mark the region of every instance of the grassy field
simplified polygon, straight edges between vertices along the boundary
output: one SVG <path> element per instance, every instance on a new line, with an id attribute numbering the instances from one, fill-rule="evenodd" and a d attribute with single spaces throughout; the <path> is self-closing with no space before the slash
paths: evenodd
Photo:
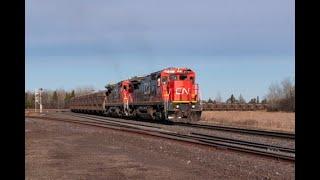
<path id="1" fill-rule="evenodd" d="M 219 124 L 224 125 L 228 125 L 246 127 L 263 129 L 270 130 L 275 130 L 293 132 L 295 131 L 295 113 L 279 112 L 252 111 L 203 111 L 201 118 L 203 122 Z"/>

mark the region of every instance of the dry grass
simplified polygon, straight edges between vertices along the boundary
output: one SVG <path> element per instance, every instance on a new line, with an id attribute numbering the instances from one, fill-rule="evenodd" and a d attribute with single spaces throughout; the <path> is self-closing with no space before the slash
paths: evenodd
<path id="1" fill-rule="evenodd" d="M 228 125 L 246 127 L 263 129 L 270 130 L 275 130 L 293 132 L 295 131 L 295 113 L 279 112 L 254 111 L 253 111 L 202 111 L 202 121 L 210 123 L 214 123 L 224 125 Z"/>

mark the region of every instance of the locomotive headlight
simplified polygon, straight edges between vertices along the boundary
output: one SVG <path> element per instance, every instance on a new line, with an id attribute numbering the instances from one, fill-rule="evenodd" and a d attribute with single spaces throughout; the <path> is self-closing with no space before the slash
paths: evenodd
<path id="1" fill-rule="evenodd" d="M 192 108 L 195 108 L 195 105 L 192 105 Z"/>
<path id="2" fill-rule="evenodd" d="M 179 107 L 179 105 L 176 105 L 177 110 Z"/>

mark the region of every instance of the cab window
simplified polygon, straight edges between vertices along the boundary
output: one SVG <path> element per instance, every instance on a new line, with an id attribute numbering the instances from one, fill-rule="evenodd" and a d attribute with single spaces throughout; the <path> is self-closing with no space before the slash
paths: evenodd
<path id="1" fill-rule="evenodd" d="M 129 88 L 128 92 L 129 91 L 131 94 L 133 91 L 133 87 L 130 83 Z"/>
<path id="2" fill-rule="evenodd" d="M 162 83 L 166 83 L 168 81 L 168 77 L 167 76 L 163 76 L 162 79 Z"/>
<path id="3" fill-rule="evenodd" d="M 170 75 L 169 79 L 172 80 L 177 80 L 177 75 Z"/>
<path id="4" fill-rule="evenodd" d="M 194 83 L 194 77 L 190 76 L 192 77 L 189 78 L 192 83 Z"/>
<path id="5" fill-rule="evenodd" d="M 187 78 L 187 76 L 185 75 L 180 75 L 180 78 L 178 79 L 182 80 L 186 80 Z"/>

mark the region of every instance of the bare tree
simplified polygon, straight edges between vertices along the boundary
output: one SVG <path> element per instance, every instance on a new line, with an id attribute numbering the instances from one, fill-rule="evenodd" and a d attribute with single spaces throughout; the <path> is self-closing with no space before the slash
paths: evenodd
<path id="1" fill-rule="evenodd" d="M 221 96 L 220 92 L 218 92 L 216 98 L 215 97 L 215 102 L 220 103 L 223 101 Z"/>
<path id="2" fill-rule="evenodd" d="M 25 108 L 30 109 L 30 108 L 34 108 L 34 100 L 35 102 L 34 96 L 34 92 L 28 91 L 26 92 L 25 93 Z"/>
<path id="3" fill-rule="evenodd" d="M 269 110 L 278 111 L 278 110 L 291 111 L 295 111 L 295 87 L 294 82 L 289 78 L 285 78 L 281 83 L 281 85 L 277 83 L 274 83 L 270 85 L 268 94 L 266 96 L 269 107 Z"/>
<path id="4" fill-rule="evenodd" d="M 41 94 L 42 100 L 43 108 L 47 109 L 48 108 L 52 108 L 52 101 L 53 95 L 53 91 L 51 90 L 44 89 Z"/>
<path id="5" fill-rule="evenodd" d="M 93 86 L 80 86 L 82 87 L 77 87 L 75 90 L 75 96 L 79 96 L 87 94 L 92 92 L 96 90 L 95 89 Z"/>
<path id="6" fill-rule="evenodd" d="M 246 101 L 240 93 L 239 99 L 239 103 L 242 104 L 246 103 Z"/>
<path id="7" fill-rule="evenodd" d="M 294 83 L 290 78 L 286 78 L 281 82 L 283 94 L 282 101 L 282 105 L 284 106 L 285 110 L 290 111 L 294 111 L 295 109 L 295 88 Z"/>
<path id="8" fill-rule="evenodd" d="M 65 101 L 64 101 L 66 93 L 64 89 L 58 89 L 57 91 L 56 89 L 57 95 L 57 103 L 58 109 L 63 108 L 64 108 L 65 104 Z"/>
<path id="9" fill-rule="evenodd" d="M 267 99 L 265 97 L 261 102 L 261 104 L 267 104 Z"/>
<path id="10" fill-rule="evenodd" d="M 272 83 L 269 88 L 269 91 L 266 98 L 267 98 L 267 100 L 269 107 L 270 110 L 280 110 L 280 103 L 279 103 L 283 93 L 282 94 L 282 90 L 279 84 L 275 83 Z"/>
<path id="11" fill-rule="evenodd" d="M 69 100 L 76 95 L 76 91 L 78 96 L 81 95 L 90 93 L 94 91 L 94 88 L 91 86 L 83 86 L 85 87 L 81 87 L 77 88 L 77 90 L 73 90 L 69 92 L 61 88 L 54 91 L 53 90 L 43 89 L 43 90 L 41 94 L 43 107 L 45 109 L 59 108 L 59 109 L 68 107 L 66 106 Z M 34 108 L 34 103 L 35 101 L 34 96 L 34 92 L 30 91 L 26 91 L 25 94 L 25 108 Z"/>

